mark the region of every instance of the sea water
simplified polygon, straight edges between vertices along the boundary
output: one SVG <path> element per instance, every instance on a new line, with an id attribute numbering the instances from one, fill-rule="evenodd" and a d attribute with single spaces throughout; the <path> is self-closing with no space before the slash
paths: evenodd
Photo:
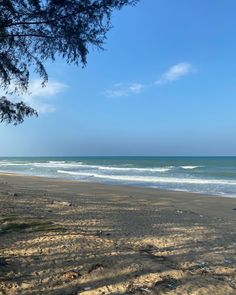
<path id="1" fill-rule="evenodd" d="M 236 197 L 236 157 L 28 157 L 26 158 L 19 157 L 15 158 L 0 158 L 0 172 L 11 172 L 29 175 L 43 176 L 77 180 L 81 181 L 140 186 L 145 187 L 204 193 L 215 195 L 221 195 L 231 197 Z"/>

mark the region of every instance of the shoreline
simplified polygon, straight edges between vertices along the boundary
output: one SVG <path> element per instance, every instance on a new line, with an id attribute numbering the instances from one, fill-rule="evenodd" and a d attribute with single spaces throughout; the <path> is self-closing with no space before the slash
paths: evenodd
<path id="1" fill-rule="evenodd" d="M 118 184 L 99 182 L 95 182 L 85 181 L 73 179 L 68 179 L 61 177 L 54 177 L 38 175 L 31 175 L 22 173 L 8 172 L 0 172 L 0 177 L 5 175 L 6 176 L 13 176 L 38 178 L 42 178 L 50 180 L 55 180 L 72 182 L 96 185 L 102 185 L 110 187 L 129 187 L 138 189 L 140 188 L 145 189 L 149 189 L 159 191 L 174 193 L 178 193 L 179 192 L 184 194 L 188 194 L 199 195 L 205 197 L 211 197 L 236 199 L 236 195 L 235 195 L 213 194 L 201 192 L 190 191 L 175 189 L 177 190 L 165 189 L 150 187 L 140 186 L 125 184 Z"/>
<path id="2" fill-rule="evenodd" d="M 236 259 L 235 255 L 236 227 L 236 200 L 232 198 L 216 197 L 184 192 L 170 191 L 138 187 L 110 185 L 32 176 L 0 174 L 0 294 L 17 295 L 40 294 L 45 295 L 80 294 L 84 295 L 133 294 L 173 294 L 210 295 L 236 294 Z"/>

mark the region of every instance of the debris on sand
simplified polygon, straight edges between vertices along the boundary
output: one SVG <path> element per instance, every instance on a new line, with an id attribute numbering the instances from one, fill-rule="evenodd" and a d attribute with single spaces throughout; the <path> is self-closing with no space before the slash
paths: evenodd
<path id="1" fill-rule="evenodd" d="M 163 280 L 156 282 L 155 287 L 156 288 L 159 290 L 167 291 L 168 290 L 172 290 L 176 289 L 180 282 L 176 279 L 172 277 L 168 276 L 164 278 L 163 279 Z"/>
<path id="2" fill-rule="evenodd" d="M 15 192 L 8 192 L 8 196 L 15 197 L 17 197 L 19 195 Z"/>
<path id="3" fill-rule="evenodd" d="M 64 280 L 69 281 L 71 281 L 77 279 L 81 277 L 81 275 L 78 271 L 72 270 L 69 271 L 63 274 L 63 276 Z"/>
<path id="4" fill-rule="evenodd" d="M 106 267 L 102 264 L 99 263 L 92 265 L 90 269 L 88 271 L 89 274 L 95 271 L 99 271 L 104 269 Z"/>
<path id="5" fill-rule="evenodd" d="M 72 203 L 65 201 L 60 201 L 54 200 L 53 203 L 54 205 L 65 206 L 72 206 Z"/>

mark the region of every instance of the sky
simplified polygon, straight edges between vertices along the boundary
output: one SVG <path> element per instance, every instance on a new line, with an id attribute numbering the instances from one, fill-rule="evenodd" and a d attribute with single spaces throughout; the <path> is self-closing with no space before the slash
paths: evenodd
<path id="1" fill-rule="evenodd" d="M 236 20 L 235 16 L 236 6 L 235 0 L 222 1 L 208 0 L 141 0 L 136 7 L 126 7 L 112 15 L 113 29 L 108 33 L 104 51 L 90 50 L 86 68 L 67 65 L 62 59 L 46 65 L 50 81 L 42 90 L 39 77 L 32 77 L 29 94 L 25 94 L 21 98 L 39 111 L 39 117 L 27 119 L 23 124 L 16 127 L 0 124 L 0 156 L 158 156 L 197 156 L 236 155 Z"/>

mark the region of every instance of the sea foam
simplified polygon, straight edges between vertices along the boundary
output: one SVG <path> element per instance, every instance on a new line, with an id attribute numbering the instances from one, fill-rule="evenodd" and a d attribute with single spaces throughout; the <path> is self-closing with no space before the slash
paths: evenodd
<path id="1" fill-rule="evenodd" d="M 189 170 L 193 169 L 200 168 L 204 166 L 179 166 L 183 169 L 191 169 Z"/>
<path id="2" fill-rule="evenodd" d="M 134 182 L 138 182 L 159 183 L 171 183 L 192 184 L 209 184 L 230 185 L 236 185 L 236 181 L 225 180 L 221 179 L 211 179 L 185 178 L 165 177 L 161 177 L 139 176 L 117 175 L 109 175 L 94 173 L 84 172 L 80 172 L 61 170 L 57 170 L 58 173 L 71 175 L 85 177 L 90 177 L 107 179 L 123 181 Z"/>

